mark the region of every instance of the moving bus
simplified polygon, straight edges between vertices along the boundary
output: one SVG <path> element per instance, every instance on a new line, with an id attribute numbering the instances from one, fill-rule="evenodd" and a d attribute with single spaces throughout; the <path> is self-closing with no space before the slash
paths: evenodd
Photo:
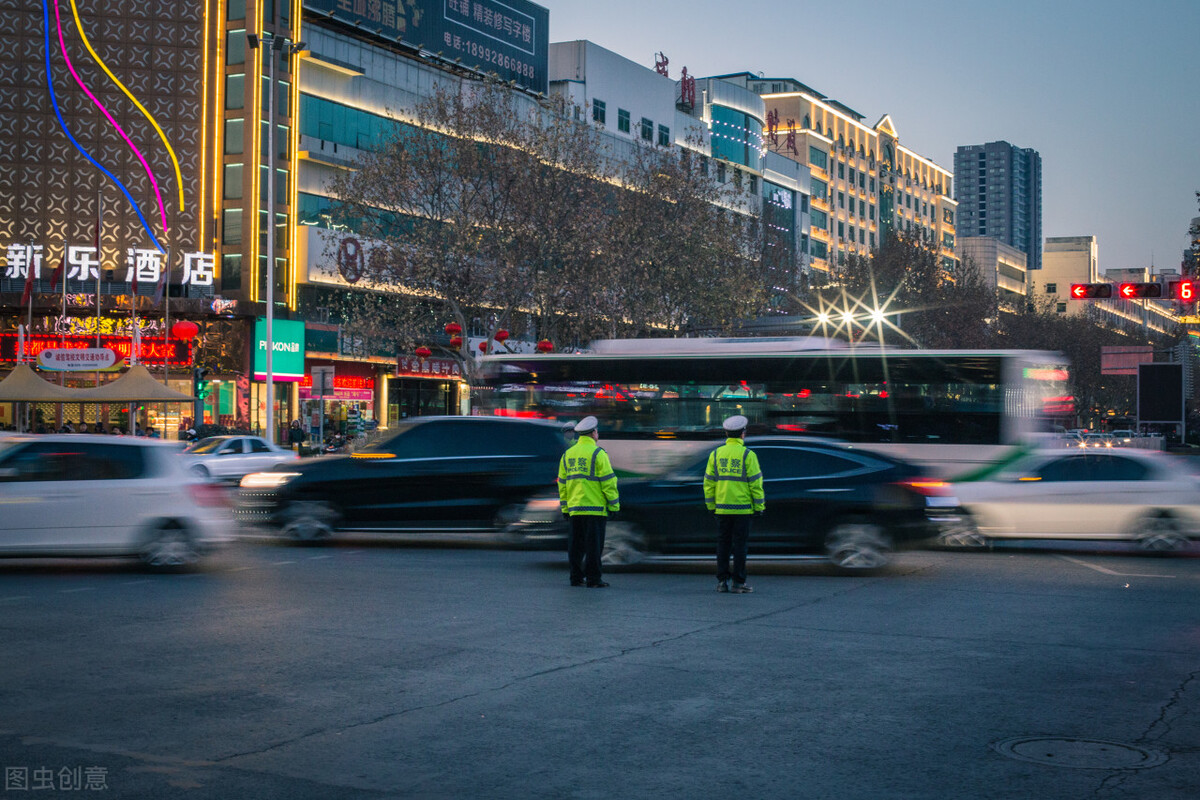
<path id="1" fill-rule="evenodd" d="M 474 413 L 550 419 L 568 423 L 593 414 L 601 420 L 601 441 L 617 469 L 630 475 L 658 472 L 722 439 L 721 421 L 740 413 L 750 420 L 749 434 L 789 434 L 827 437 L 912 460 L 951 478 L 1001 458 L 1014 447 L 1048 437 L 1054 423 L 1074 414 L 1073 401 L 1067 394 L 1068 365 L 1062 354 L 1037 351 L 904 350 L 870 345 L 856 345 L 816 337 L 601 340 L 590 351 L 571 354 L 504 354 L 483 357 Z"/>

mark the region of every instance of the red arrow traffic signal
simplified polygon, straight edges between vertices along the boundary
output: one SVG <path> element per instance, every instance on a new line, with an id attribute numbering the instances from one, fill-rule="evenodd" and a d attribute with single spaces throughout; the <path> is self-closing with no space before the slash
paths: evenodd
<path id="1" fill-rule="evenodd" d="M 1152 298 L 1158 298 L 1162 297 L 1162 285 L 1158 283 L 1121 283 L 1118 292 L 1121 299 Z"/>
<path id="2" fill-rule="evenodd" d="M 1111 298 L 1112 294 L 1112 284 L 1108 283 L 1088 283 L 1086 284 L 1071 284 L 1070 294 L 1073 299 L 1096 299 Z"/>

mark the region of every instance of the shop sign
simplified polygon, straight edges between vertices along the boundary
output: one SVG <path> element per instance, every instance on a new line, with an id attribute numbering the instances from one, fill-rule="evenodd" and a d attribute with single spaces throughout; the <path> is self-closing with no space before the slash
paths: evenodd
<path id="1" fill-rule="evenodd" d="M 6 245 L 3 251 L 6 260 L 3 277 L 14 280 L 27 279 L 31 273 L 34 279 L 49 278 L 49 274 L 43 276 L 43 272 L 52 272 L 41 244 L 12 242 Z M 163 264 L 164 255 L 157 250 L 138 248 L 127 248 L 124 276 L 124 283 L 150 285 L 157 284 L 165 270 L 169 273 L 170 267 Z M 68 245 L 61 261 L 68 279 L 82 281 L 99 280 L 101 265 L 96 246 L 78 246 Z M 212 253 L 192 252 L 183 254 L 183 271 L 179 281 L 181 285 L 214 286 L 215 257 Z"/>
<path id="2" fill-rule="evenodd" d="M 397 362 L 396 377 L 423 377 L 455 379 L 461 378 L 461 368 L 460 363 L 452 359 L 428 358 L 424 359 L 414 356 L 400 356 Z"/>
<path id="3" fill-rule="evenodd" d="M 329 376 L 328 390 L 323 396 L 327 398 L 352 401 L 369 402 L 374 400 L 375 378 L 340 375 L 333 374 Z M 333 367 L 312 367 L 313 374 L 304 376 L 300 384 L 299 393 L 300 399 L 316 399 L 322 396 L 314 388 L 314 379 L 320 376 L 319 370 L 328 369 L 332 371 Z"/>
<path id="4" fill-rule="evenodd" d="M 304 0 L 305 7 L 379 37 L 415 46 L 484 73 L 496 73 L 502 82 L 512 81 L 526 88 L 545 93 L 548 89 L 548 9 L 525 0 L 322 0 Z"/>
<path id="5" fill-rule="evenodd" d="M 38 353 L 38 365 L 41 369 L 53 371 L 92 371 L 113 368 L 118 362 L 117 352 L 107 348 L 52 348 L 43 350 Z"/>
<path id="6" fill-rule="evenodd" d="M 149 365 L 192 366 L 192 344 L 184 340 L 139 336 L 138 362 Z M 25 358 L 37 358 L 43 350 L 59 349 L 81 350 L 96 347 L 97 336 L 64 336 L 35 334 L 25 337 Z M 99 347 L 115 351 L 121 363 L 128 360 L 133 351 L 133 344 L 129 337 L 99 336 Z M 0 334 L 0 361 L 13 362 L 18 361 L 18 335 L 14 333 Z"/>
<path id="7" fill-rule="evenodd" d="M 272 363 L 273 380 L 283 382 L 294 382 L 304 379 L 305 343 L 305 327 L 303 321 L 297 321 L 274 319 L 272 325 L 273 352 Z M 254 376 L 256 380 L 266 380 L 266 319 L 258 318 L 255 324 Z"/>

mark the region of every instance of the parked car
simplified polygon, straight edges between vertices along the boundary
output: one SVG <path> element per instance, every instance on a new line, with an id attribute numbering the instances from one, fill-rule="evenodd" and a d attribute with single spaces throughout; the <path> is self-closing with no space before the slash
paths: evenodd
<path id="1" fill-rule="evenodd" d="M 818 555 L 847 571 L 886 566 L 892 550 L 937 536 L 943 523 L 957 522 L 945 516 L 958 505 L 947 483 L 928 477 L 920 466 L 848 445 L 800 437 L 748 437 L 745 444 L 756 453 L 763 473 L 766 512 L 754 520 L 750 542 L 750 558 Z M 713 556 L 717 532 L 713 516 L 705 510 L 703 479 L 708 457 L 707 451 L 672 472 L 658 477 L 619 481 L 621 511 L 608 525 L 602 562 L 610 566 L 682 557 Z M 567 531 L 556 495 L 547 494 L 532 500 L 508 529 L 514 543 L 563 545 Z"/>
<path id="2" fill-rule="evenodd" d="M 567 447 L 560 426 L 540 421 L 460 416 L 415 418 L 400 425 L 393 434 L 349 456 L 336 456 L 282 465 L 270 471 L 249 474 L 241 481 L 235 512 L 243 522 L 273 527 L 296 541 L 324 540 L 340 529 L 374 530 L 419 530 L 448 532 L 493 530 L 515 515 L 530 495 L 556 485 L 558 459 Z"/>
<path id="3" fill-rule="evenodd" d="M 1181 549 L 1200 534 L 1200 478 L 1185 471 L 1184 464 L 1164 454 L 1127 448 L 1096 450 L 1054 450 L 1034 452 L 988 479 L 955 484 L 954 491 L 962 505 L 964 529 L 953 534 L 951 544 L 982 546 L 999 539 L 1071 539 L 1132 541 L 1148 551 L 1167 552 Z"/>
<path id="4" fill-rule="evenodd" d="M 298 453 L 277 446 L 260 437 L 230 435 L 209 437 L 198 441 L 186 448 L 183 453 L 184 463 L 192 473 L 201 477 L 225 481 L 237 481 L 248 473 L 266 470 L 280 464 L 296 461 L 299 457 Z"/>
<path id="5" fill-rule="evenodd" d="M 172 444 L 134 437 L 102 437 L 80 434 L 9 438 L 0 444 L 0 556 L 132 556 L 159 570 L 191 567 L 204 553 L 231 540 L 234 527 L 227 500 L 218 489 L 186 473 Z"/>

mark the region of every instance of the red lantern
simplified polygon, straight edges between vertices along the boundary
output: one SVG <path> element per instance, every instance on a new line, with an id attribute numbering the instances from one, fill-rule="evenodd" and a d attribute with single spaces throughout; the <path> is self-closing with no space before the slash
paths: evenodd
<path id="1" fill-rule="evenodd" d="M 181 320 L 173 325 L 171 329 L 171 334 L 173 338 L 186 340 L 190 340 L 196 337 L 199 331 L 199 327 L 196 323 L 186 320 Z"/>
<path id="2" fill-rule="evenodd" d="M 554 350 L 554 345 L 549 339 L 543 339 L 537 343 L 536 348 L 541 353 L 548 353 Z"/>
<path id="3" fill-rule="evenodd" d="M 489 342 L 485 341 L 479 343 L 478 347 L 481 353 L 486 353 L 488 349 Z"/>
<path id="4" fill-rule="evenodd" d="M 462 326 L 455 322 L 449 322 L 444 327 L 445 332 L 449 335 L 454 335 L 462 333 Z"/>
<path id="5" fill-rule="evenodd" d="M 463 337 L 456 335 L 450 338 L 449 343 L 451 347 L 456 350 L 461 349 L 463 342 Z"/>
<path id="6" fill-rule="evenodd" d="M 432 352 L 428 347 L 424 346 L 419 346 L 415 351 L 416 356 L 421 359 L 426 359 L 431 356 Z"/>
<path id="7" fill-rule="evenodd" d="M 501 329 L 496 331 L 494 338 L 497 342 L 503 343 L 505 341 L 509 338 L 509 333 L 506 329 Z"/>

